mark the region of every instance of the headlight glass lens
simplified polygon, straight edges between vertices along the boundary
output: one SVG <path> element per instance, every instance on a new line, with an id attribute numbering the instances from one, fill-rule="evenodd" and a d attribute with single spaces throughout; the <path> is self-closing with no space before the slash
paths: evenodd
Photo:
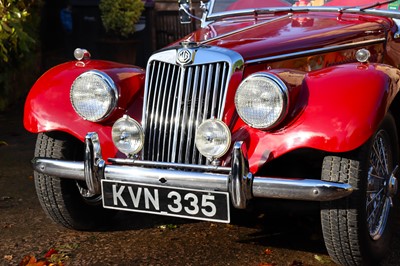
<path id="1" fill-rule="evenodd" d="M 230 131 L 226 124 L 219 120 L 215 119 L 210 119 L 203 122 L 197 129 L 195 139 L 195 143 L 197 148 L 201 154 L 209 159 L 213 159 L 222 157 L 228 150 L 230 146 L 231 140 L 231 136 Z"/>
<path id="2" fill-rule="evenodd" d="M 137 121 L 126 115 L 121 118 L 117 120 L 114 124 L 112 128 L 112 139 L 114 144 L 120 152 L 127 154 L 135 154 L 139 152 L 143 147 L 144 135 L 143 130 L 141 126 Z"/>
<path id="3" fill-rule="evenodd" d="M 288 91 L 286 85 L 279 79 L 271 74 L 263 73 L 257 73 L 246 78 L 240 85 L 235 96 L 235 104 L 239 115 L 246 123 L 255 128 L 268 129 L 274 126 L 282 120 L 287 112 L 288 96 Z"/>
<path id="4" fill-rule="evenodd" d="M 104 73 L 99 71 L 88 71 L 77 77 L 73 83 L 70 92 L 71 103 L 76 112 L 84 119 L 95 122 L 102 120 L 107 117 L 116 106 L 117 98 L 118 93 L 114 83 L 110 77 Z"/>

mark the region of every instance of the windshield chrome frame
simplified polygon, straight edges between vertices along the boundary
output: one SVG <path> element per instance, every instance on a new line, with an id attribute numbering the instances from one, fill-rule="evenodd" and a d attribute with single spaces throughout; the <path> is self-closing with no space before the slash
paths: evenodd
<path id="1" fill-rule="evenodd" d="M 295 6 L 283 7 L 263 8 L 259 8 L 238 10 L 218 12 L 213 12 L 216 0 L 211 0 L 206 3 L 202 3 L 203 11 L 203 16 L 201 20 L 201 27 L 204 28 L 209 24 L 215 21 L 234 16 L 254 16 L 266 14 L 285 13 L 315 12 L 330 12 L 346 14 L 361 14 L 381 16 L 400 19 L 400 12 L 395 11 L 391 10 L 383 10 L 374 8 L 366 9 L 362 6 L 354 7 L 328 6 Z"/>

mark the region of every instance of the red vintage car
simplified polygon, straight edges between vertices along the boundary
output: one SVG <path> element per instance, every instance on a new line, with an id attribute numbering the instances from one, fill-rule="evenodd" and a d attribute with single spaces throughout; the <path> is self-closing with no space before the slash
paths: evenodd
<path id="1" fill-rule="evenodd" d="M 44 210 L 53 220 L 67 227 L 80 230 L 91 229 L 118 210 L 142 212 L 217 222 L 229 223 L 232 208 L 247 209 L 253 204 L 274 199 L 300 201 L 305 203 L 321 202 L 321 219 L 324 238 L 328 252 L 337 263 L 344 265 L 376 265 L 391 247 L 391 239 L 400 219 L 398 184 L 400 105 L 400 14 L 398 1 L 357 0 L 347 4 L 341 0 L 288 1 L 278 0 L 243 1 L 211 0 L 201 5 L 202 18 L 192 16 L 190 2 L 180 0 L 180 11 L 182 23 L 195 19 L 201 19 L 200 29 L 154 54 L 149 58 L 146 70 L 129 65 L 91 59 L 86 49 L 75 49 L 75 60 L 52 68 L 35 83 L 26 100 L 24 119 L 25 129 L 38 134 L 34 162 L 36 192 Z"/>

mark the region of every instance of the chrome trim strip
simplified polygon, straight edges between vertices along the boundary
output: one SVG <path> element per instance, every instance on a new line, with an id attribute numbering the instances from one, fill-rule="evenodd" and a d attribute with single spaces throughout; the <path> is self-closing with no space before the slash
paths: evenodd
<path id="1" fill-rule="evenodd" d="M 211 165 L 183 164 L 174 163 L 160 162 L 147 161 L 130 159 L 112 158 L 108 159 L 108 161 L 114 164 L 124 165 L 128 165 L 141 167 L 154 168 L 166 168 L 185 169 L 198 171 L 202 171 L 222 173 L 228 173 L 231 171 L 231 167 L 224 167 Z"/>
<path id="2" fill-rule="evenodd" d="M 292 16 L 293 15 L 289 13 L 289 14 L 284 15 L 277 18 L 275 18 L 259 23 L 255 24 L 236 30 L 218 36 L 201 42 L 201 44 L 206 44 L 213 41 L 227 37 L 233 35 L 246 31 L 250 29 L 256 28 L 263 25 L 278 21 L 283 19 L 288 18 Z"/>
<path id="3" fill-rule="evenodd" d="M 373 15 L 389 17 L 394 18 L 400 18 L 400 12 L 393 11 L 389 10 L 371 9 L 364 9 L 361 7 L 355 7 L 351 8 L 343 7 L 332 7 L 308 6 L 294 7 L 293 6 L 289 7 L 263 8 L 257 9 L 248 9 L 233 11 L 229 11 L 214 13 L 210 13 L 204 22 L 208 22 L 226 18 L 236 16 L 255 16 L 263 14 L 289 13 L 312 12 L 331 12 L 343 14 L 358 14 Z"/>
<path id="4" fill-rule="evenodd" d="M 341 50 L 346 49 L 354 48 L 360 46 L 377 44 L 385 42 L 387 40 L 384 38 L 378 38 L 380 39 L 376 39 L 363 41 L 352 43 L 338 45 L 320 48 L 309 50 L 291 53 L 280 55 L 266 57 L 252 60 L 248 60 L 244 63 L 247 64 L 254 64 L 269 61 L 286 60 L 296 58 L 296 57 L 307 56 Z"/>

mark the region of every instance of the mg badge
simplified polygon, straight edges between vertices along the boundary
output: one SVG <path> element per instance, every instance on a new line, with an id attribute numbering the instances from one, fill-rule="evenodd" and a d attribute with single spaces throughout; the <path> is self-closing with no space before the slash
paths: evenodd
<path id="1" fill-rule="evenodd" d="M 188 49 L 180 49 L 179 51 L 178 49 L 177 59 L 178 63 L 183 64 L 188 64 L 192 62 L 193 60 L 193 51 Z"/>

